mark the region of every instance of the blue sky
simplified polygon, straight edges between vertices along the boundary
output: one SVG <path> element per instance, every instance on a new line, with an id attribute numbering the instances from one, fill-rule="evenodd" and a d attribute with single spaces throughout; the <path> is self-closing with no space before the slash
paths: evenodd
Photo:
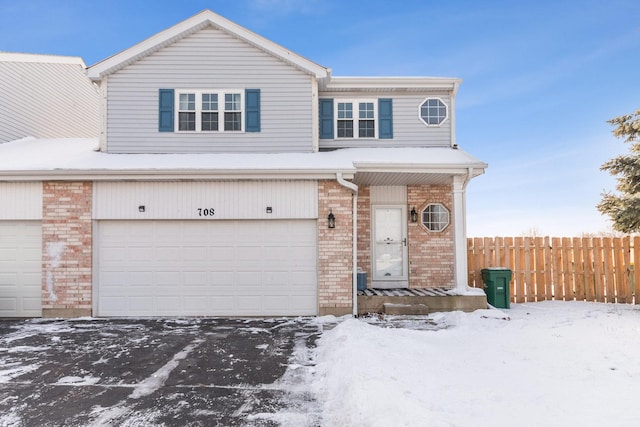
<path id="1" fill-rule="evenodd" d="M 598 169 L 603 162 L 628 148 L 614 137 L 605 120 L 640 109 L 640 3 L 636 0 L 539 0 L 535 2 L 504 1 L 350 0 L 208 0 L 172 1 L 0 0 L 0 51 L 81 56 L 89 66 L 207 8 L 332 70 L 335 76 L 439 76 L 463 78 L 457 101 L 457 139 L 459 146 L 489 164 L 486 174 L 470 182 L 468 189 L 468 232 L 469 236 L 520 235 L 533 229 L 545 235 L 570 236 L 609 230 L 608 222 L 594 209 L 603 190 L 615 188 L 615 179 Z"/>

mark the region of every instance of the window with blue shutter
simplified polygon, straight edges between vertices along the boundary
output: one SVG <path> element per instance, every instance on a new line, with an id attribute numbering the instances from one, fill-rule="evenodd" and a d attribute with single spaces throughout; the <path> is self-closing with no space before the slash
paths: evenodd
<path id="1" fill-rule="evenodd" d="M 334 139 L 334 99 L 320 99 L 319 109 L 320 107 L 319 116 L 320 126 L 319 139 Z"/>
<path id="2" fill-rule="evenodd" d="M 158 128 L 159 132 L 174 132 L 174 89 L 159 89 L 159 126 Z"/>
<path id="3" fill-rule="evenodd" d="M 393 139 L 393 118 L 392 99 L 382 99 L 382 98 L 378 100 L 379 135 L 379 139 Z"/>
<path id="4" fill-rule="evenodd" d="M 260 89 L 245 89 L 245 132 L 260 132 L 261 123 L 260 122 Z"/>

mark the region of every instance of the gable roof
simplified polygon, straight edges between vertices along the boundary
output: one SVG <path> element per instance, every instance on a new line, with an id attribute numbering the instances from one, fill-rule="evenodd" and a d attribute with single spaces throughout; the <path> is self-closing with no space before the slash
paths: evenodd
<path id="1" fill-rule="evenodd" d="M 331 70 L 315 63 L 217 14 L 209 10 L 205 10 L 139 43 L 88 68 L 87 75 L 94 81 L 100 80 L 106 76 L 119 70 L 181 39 L 210 26 L 227 33 L 301 70 L 318 78 L 325 78 L 330 76 Z"/>
<path id="2" fill-rule="evenodd" d="M 99 95 L 96 87 L 87 77 L 85 73 L 86 67 L 82 59 L 78 57 L 0 52 L 0 119 L 0 143 L 31 136 L 41 138 L 95 137 L 99 135 Z"/>

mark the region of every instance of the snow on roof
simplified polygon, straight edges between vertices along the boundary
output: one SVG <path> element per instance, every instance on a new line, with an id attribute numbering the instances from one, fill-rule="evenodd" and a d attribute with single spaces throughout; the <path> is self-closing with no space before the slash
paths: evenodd
<path id="1" fill-rule="evenodd" d="M 72 174 L 87 173 L 94 175 L 119 173 L 125 174 L 195 172 L 202 174 L 279 174 L 284 175 L 354 173 L 361 167 L 368 170 L 385 169 L 391 171 L 409 169 L 458 169 L 462 171 L 468 168 L 482 170 L 488 166 L 462 150 L 445 147 L 421 148 L 363 148 L 343 149 L 326 152 L 257 154 L 237 153 L 159 154 L 114 154 L 97 151 L 98 140 L 94 138 L 84 139 L 39 139 L 28 137 L 16 141 L 0 144 L 0 176 L 41 175 L 51 175 L 55 172 Z"/>

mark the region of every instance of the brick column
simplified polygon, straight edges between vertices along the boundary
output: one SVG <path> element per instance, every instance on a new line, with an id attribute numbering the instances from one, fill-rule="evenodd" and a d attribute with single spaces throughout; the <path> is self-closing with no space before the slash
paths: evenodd
<path id="1" fill-rule="evenodd" d="M 318 293 L 319 315 L 343 315 L 352 313 L 353 281 L 352 194 L 350 190 L 345 188 L 335 181 L 322 180 L 318 184 Z M 336 218 L 336 227 L 329 230 L 327 219 L 330 209 Z"/>
<path id="2" fill-rule="evenodd" d="M 357 208 L 358 212 L 357 233 L 358 257 L 358 263 L 357 267 L 362 268 L 367 274 L 367 281 L 370 285 L 372 277 L 371 252 L 371 219 L 370 186 L 360 186 L 358 196 L 358 204 Z"/>
<path id="3" fill-rule="evenodd" d="M 419 219 L 417 223 L 408 223 L 409 255 L 409 287 L 414 288 L 442 287 L 451 288 L 455 287 L 454 276 L 455 263 L 454 252 L 454 213 L 452 195 L 452 187 L 448 185 L 426 185 L 422 186 L 408 186 L 407 193 L 409 211 L 414 205 L 419 214 Z M 442 231 L 430 231 L 421 224 L 421 212 L 427 205 L 434 203 L 440 203 L 450 211 L 450 223 L 447 228 Z"/>
<path id="4" fill-rule="evenodd" d="M 43 218 L 42 223 L 43 245 L 43 282 L 42 301 L 43 317 L 67 317 L 88 316 L 92 315 L 92 182 L 43 182 Z"/>

